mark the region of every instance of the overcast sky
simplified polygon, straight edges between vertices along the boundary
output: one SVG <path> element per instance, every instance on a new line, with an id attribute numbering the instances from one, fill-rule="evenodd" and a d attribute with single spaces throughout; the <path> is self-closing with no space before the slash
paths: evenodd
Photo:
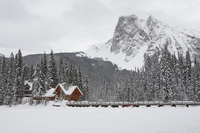
<path id="1" fill-rule="evenodd" d="M 151 14 L 158 19 L 165 22 L 184 26 L 195 30 L 200 31 L 200 0 L 0 0 L 0 47 L 21 49 L 23 51 L 29 51 L 39 53 L 46 51 L 49 52 L 51 48 L 55 52 L 62 52 L 83 51 L 93 45 L 106 42 L 112 38 L 119 16 L 124 15 L 129 15 L 134 14 L 141 18 L 146 19 Z"/>

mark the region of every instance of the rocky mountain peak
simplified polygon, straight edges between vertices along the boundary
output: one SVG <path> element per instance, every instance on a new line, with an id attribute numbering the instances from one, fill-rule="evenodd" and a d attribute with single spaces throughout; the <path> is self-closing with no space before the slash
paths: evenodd
<path id="1" fill-rule="evenodd" d="M 150 15 L 147 20 L 147 26 L 154 25 L 156 25 L 158 22 L 158 20 L 151 15 Z"/>
<path id="2" fill-rule="evenodd" d="M 171 26 L 164 22 L 160 21 L 151 15 L 145 20 L 141 19 L 135 15 L 128 16 L 121 16 L 119 19 L 115 29 L 113 37 L 109 43 L 100 46 L 98 52 L 95 56 L 102 57 L 101 53 L 105 54 L 102 56 L 111 61 L 125 68 L 131 69 L 130 68 L 134 69 L 134 66 L 140 67 L 143 62 L 145 55 L 152 55 L 155 53 L 159 54 L 166 44 L 170 52 L 177 55 L 178 52 L 185 54 L 188 49 L 192 55 L 196 54 L 200 54 L 200 33 L 192 30 L 188 30 L 184 28 Z M 90 50 L 90 53 L 94 51 L 94 50 Z M 120 64 L 121 62 L 124 62 L 125 64 Z M 121 58 L 116 60 L 116 57 Z M 89 55 L 93 55 L 95 54 L 89 54 Z M 127 64 L 126 67 L 123 66 Z M 102 51 L 107 51 L 105 52 Z"/>
<path id="3" fill-rule="evenodd" d="M 145 31 L 146 27 L 145 29 L 145 21 L 139 18 L 135 15 L 132 15 L 128 16 L 121 16 L 118 21 L 117 25 L 115 29 L 114 35 L 112 41 L 111 52 L 113 52 L 116 54 L 118 54 L 120 52 L 125 52 L 127 56 L 134 55 L 132 54 L 137 53 L 135 49 L 136 49 L 137 45 L 138 44 L 142 44 L 143 41 L 147 41 L 148 39 L 147 33 Z"/>
<path id="4" fill-rule="evenodd" d="M 125 21 L 123 20 L 130 21 L 134 21 L 138 19 L 139 19 L 136 15 L 132 14 L 133 15 L 125 16 L 120 16 L 119 18 L 119 22 L 120 20 Z"/>

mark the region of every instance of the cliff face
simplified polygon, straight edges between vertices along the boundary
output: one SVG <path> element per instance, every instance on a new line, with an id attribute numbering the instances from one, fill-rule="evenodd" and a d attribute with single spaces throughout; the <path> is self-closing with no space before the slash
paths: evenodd
<path id="1" fill-rule="evenodd" d="M 112 39 L 112 40 L 111 52 L 115 52 L 113 53 L 117 54 L 120 52 L 126 53 L 126 56 L 135 56 L 138 52 L 139 49 L 138 48 L 144 45 L 146 45 L 149 40 L 148 34 L 147 33 L 148 29 L 147 29 L 145 20 L 140 19 L 136 16 L 134 15 L 130 15 L 132 16 L 124 17 L 125 16 L 120 17 L 117 25 L 115 29 L 114 35 Z"/>

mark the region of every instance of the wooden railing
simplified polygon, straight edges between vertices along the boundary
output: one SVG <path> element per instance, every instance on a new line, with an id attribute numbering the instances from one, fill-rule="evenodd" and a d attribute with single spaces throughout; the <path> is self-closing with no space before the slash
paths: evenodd
<path id="1" fill-rule="evenodd" d="M 167 102 L 155 101 L 151 101 L 147 102 L 149 101 L 143 102 L 140 101 L 136 102 L 91 102 L 83 101 L 79 102 L 69 101 L 71 102 L 66 102 L 66 105 L 72 107 L 110 107 L 108 106 L 115 107 L 120 107 L 118 106 L 127 107 L 135 107 L 144 106 L 148 107 L 155 106 L 161 107 L 162 106 L 170 106 L 175 107 L 180 105 L 181 106 L 187 106 L 185 107 L 194 106 L 199 106 L 200 104 L 200 102 L 192 101 L 173 101 Z"/>

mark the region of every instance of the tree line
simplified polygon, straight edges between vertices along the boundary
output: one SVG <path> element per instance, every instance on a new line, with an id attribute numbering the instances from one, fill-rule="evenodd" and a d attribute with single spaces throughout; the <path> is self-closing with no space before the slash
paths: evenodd
<path id="1" fill-rule="evenodd" d="M 81 72 L 81 68 L 76 66 L 71 62 L 73 61 L 68 62 L 64 61 L 61 56 L 59 63 L 56 62 L 54 58 L 54 54 L 52 50 L 48 59 L 46 53 L 42 56 L 35 67 L 32 65 L 26 64 L 23 60 L 21 50 L 19 50 L 17 54 L 15 56 L 11 52 L 10 58 L 6 59 L 4 55 L 0 61 L 0 105 L 17 104 L 21 104 L 22 100 L 24 96 L 24 90 L 25 88 L 24 81 L 28 80 L 32 80 L 33 84 L 33 93 L 31 96 L 33 99 L 33 96 L 41 97 L 43 95 L 51 88 L 55 88 L 58 83 L 62 83 L 64 82 L 71 85 L 77 85 L 83 93 L 82 100 L 87 100 L 89 96 L 88 97 L 89 93 L 88 82 L 87 76 L 83 76 Z"/>
<path id="2" fill-rule="evenodd" d="M 184 101 L 182 100 L 199 101 L 200 99 L 200 63 L 197 59 L 197 57 L 195 54 L 192 62 L 191 60 L 191 56 L 188 49 L 185 55 L 178 53 L 177 55 L 171 54 L 168 50 L 166 45 L 165 48 L 161 50 L 161 55 L 159 56 L 156 54 L 150 57 L 151 56 L 146 55 L 146 60 L 144 65 L 142 69 L 137 69 L 125 77 L 119 77 L 119 80 L 116 85 L 116 92 L 115 90 L 116 95 L 115 99 L 119 101 L 165 101 L 163 102 L 170 101 Z"/>
<path id="3" fill-rule="evenodd" d="M 185 54 L 177 53 L 177 55 L 169 53 L 167 46 L 161 50 L 160 55 L 156 54 L 151 56 L 146 55 L 145 62 L 143 68 L 128 72 L 126 75 L 116 74 L 117 82 L 111 82 L 104 79 L 102 83 L 100 82 L 93 87 L 89 89 L 87 77 L 82 75 L 80 67 L 75 66 L 71 61 L 66 62 L 61 56 L 58 62 L 55 61 L 53 51 L 48 56 L 44 53 L 41 58 L 35 66 L 26 64 L 22 59 L 22 55 L 20 50 L 15 56 L 11 52 L 11 56 L 7 60 L 4 56 L 0 62 L 0 104 L 4 104 L 6 105 L 12 103 L 16 104 L 20 103 L 24 95 L 24 81 L 32 79 L 33 83 L 33 93 L 31 97 L 35 96 L 40 97 L 48 90 L 52 88 L 55 88 L 58 83 L 65 83 L 78 86 L 84 94 L 81 100 L 96 101 L 165 101 L 181 101 L 185 100 L 196 101 L 200 101 L 200 62 L 198 61 L 199 57 L 193 55 L 192 59 L 188 50 Z"/>

